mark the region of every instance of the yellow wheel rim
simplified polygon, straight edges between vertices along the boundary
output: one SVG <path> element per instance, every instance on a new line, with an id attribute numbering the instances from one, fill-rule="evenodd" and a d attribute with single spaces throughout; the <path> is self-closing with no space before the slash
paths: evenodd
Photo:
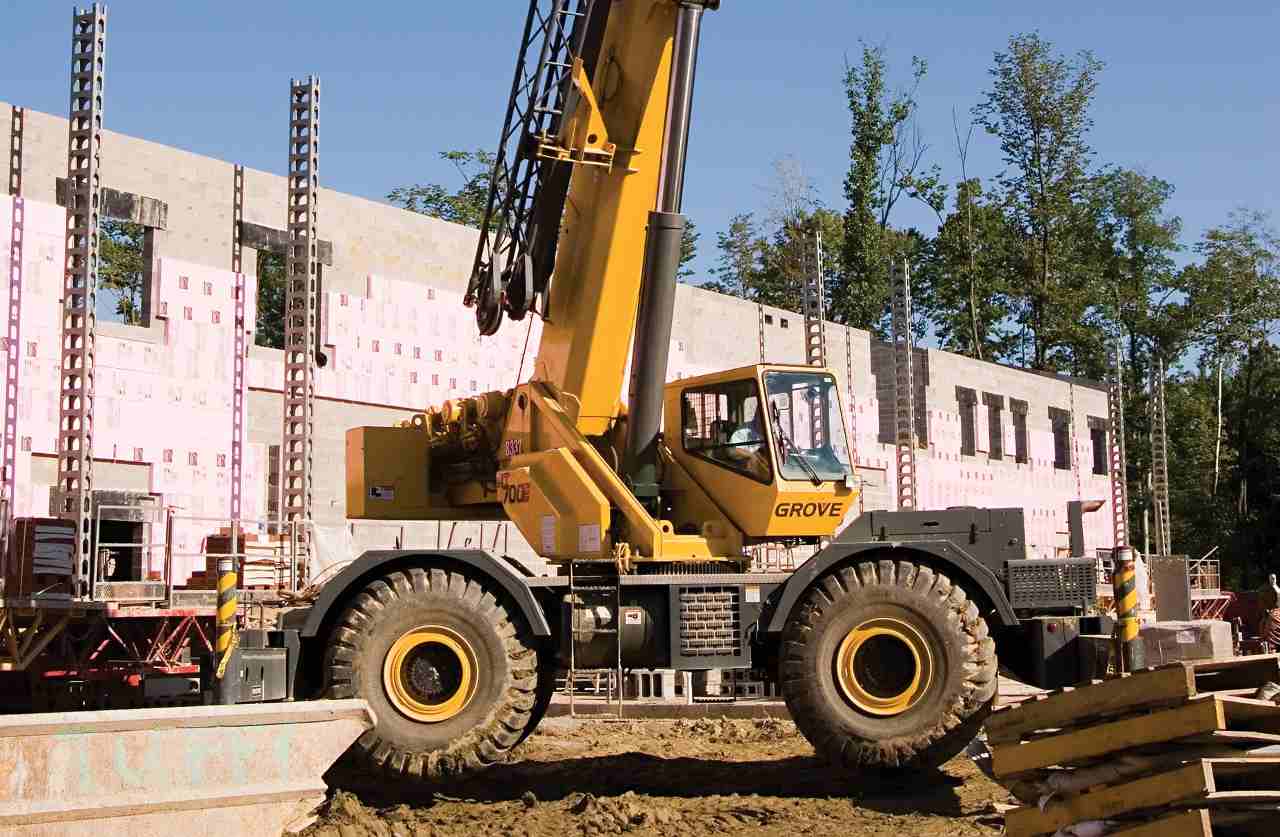
<path id="1" fill-rule="evenodd" d="M 474 695 L 478 665 L 474 651 L 463 637 L 451 629 L 439 626 L 423 626 L 406 632 L 389 649 L 384 660 L 383 681 L 387 696 L 397 710 L 412 720 L 428 723 L 438 723 L 453 718 L 465 709 Z"/>
<path id="2" fill-rule="evenodd" d="M 926 694 L 932 682 L 934 667 L 932 653 L 924 638 L 916 628 L 904 621 L 892 618 L 879 618 L 863 622 L 850 630 L 839 646 L 835 659 L 837 681 L 845 697 L 859 710 L 875 716 L 895 716 L 907 711 Z"/>

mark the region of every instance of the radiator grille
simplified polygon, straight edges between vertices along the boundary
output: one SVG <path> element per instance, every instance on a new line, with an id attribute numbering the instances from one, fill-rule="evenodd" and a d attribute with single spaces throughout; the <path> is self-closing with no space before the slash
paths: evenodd
<path id="1" fill-rule="evenodd" d="M 737 656 L 741 655 L 741 628 L 739 594 L 738 587 L 680 587 L 679 592 L 680 616 L 680 642 L 681 654 L 686 657 Z"/>
<path id="2" fill-rule="evenodd" d="M 1097 599 L 1096 584 L 1096 562 L 1092 559 L 1030 559 L 1007 562 L 1009 597 L 1014 609 L 1085 608 L 1095 605 Z"/>

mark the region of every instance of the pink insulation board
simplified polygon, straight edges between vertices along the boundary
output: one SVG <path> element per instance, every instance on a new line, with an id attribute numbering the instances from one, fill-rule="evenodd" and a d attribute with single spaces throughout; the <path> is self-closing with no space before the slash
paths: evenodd
<path id="1" fill-rule="evenodd" d="M 232 415 L 233 273 L 165 256 L 157 260 L 153 327 L 98 335 L 95 456 L 146 464 L 151 489 L 183 516 L 217 517 L 228 513 Z M 415 277 L 368 276 L 363 294 L 325 291 L 320 302 L 320 326 L 327 364 L 316 373 L 318 397 L 416 410 L 449 398 L 510 387 L 531 375 L 541 331 L 537 317 L 507 324 L 493 338 L 476 335 L 473 310 L 462 307 L 460 292 L 431 286 Z M 921 498 L 925 507 L 964 505 L 1027 506 L 1028 537 L 1040 555 L 1065 542 L 1065 503 L 1070 499 L 1108 497 L 1106 478 L 1089 473 L 1088 431 L 1079 415 L 1080 490 L 1073 472 L 1053 468 L 1053 434 L 1033 428 L 1029 436 L 1030 463 L 1012 463 L 1012 428 L 1005 427 L 1005 459 L 998 463 L 960 455 L 960 414 L 952 409 L 928 409 L 929 449 L 919 456 Z M 18 515 L 43 514 L 48 510 L 48 486 L 32 479 L 32 453 L 49 459 L 56 445 L 64 209 L 27 200 L 21 399 L 19 405 Z M 843 393 L 859 465 L 893 496 L 894 447 L 878 442 L 880 407 L 869 369 L 855 368 L 856 398 Z M 668 374 L 673 380 L 757 361 L 759 349 L 753 312 L 748 312 L 752 330 L 708 345 L 679 334 L 672 342 Z M 243 516 L 262 518 L 267 451 L 261 442 L 245 444 Z M 283 376 L 281 352 L 257 350 L 246 365 L 247 387 L 279 392 Z M 189 522 L 177 526 L 178 579 L 199 565 L 200 538 L 218 524 Z M 1112 545 L 1105 511 L 1085 518 L 1089 547 Z M 253 334 L 256 277 L 247 274 L 247 329 Z M 0 243 L 8 244 L 10 200 L 0 201 Z M 986 451 L 987 408 L 979 405 L 978 446 Z M 775 344 L 783 335 L 769 332 Z"/>

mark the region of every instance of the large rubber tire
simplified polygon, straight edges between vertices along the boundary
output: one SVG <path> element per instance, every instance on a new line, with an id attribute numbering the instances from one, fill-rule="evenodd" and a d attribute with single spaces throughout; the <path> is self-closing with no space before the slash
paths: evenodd
<path id="1" fill-rule="evenodd" d="M 555 663 L 554 651 L 550 649 L 540 652 L 537 682 L 535 689 L 535 701 L 530 713 L 529 721 L 517 744 L 522 742 L 535 731 L 549 709 L 555 694 L 558 670 Z"/>
<path id="2" fill-rule="evenodd" d="M 523 619 L 512 614 L 483 583 L 453 570 L 411 568 L 393 572 L 370 584 L 355 597 L 335 625 L 325 651 L 326 695 L 332 698 L 364 698 L 374 710 L 378 723 L 353 745 L 356 754 L 386 777 L 434 780 L 468 775 L 504 760 L 510 750 L 531 730 L 538 674 L 537 655 Z M 424 626 L 447 632 L 465 642 L 474 655 L 474 688 L 471 699 L 453 716 L 434 722 L 419 721 L 395 706 L 384 682 L 384 664 L 399 639 Z"/>
<path id="3" fill-rule="evenodd" d="M 795 723 L 821 757 L 834 764 L 852 768 L 872 767 L 917 769 L 937 767 L 960 752 L 976 734 L 989 711 L 996 689 L 996 651 L 987 624 L 964 591 L 943 574 L 910 562 L 882 560 L 837 568 L 818 579 L 805 594 L 784 627 L 780 652 L 780 675 L 783 694 Z M 894 620 L 909 627 L 927 646 L 933 668 L 932 675 L 906 710 L 887 716 L 864 711 L 840 684 L 837 668 L 844 639 L 869 620 Z"/>

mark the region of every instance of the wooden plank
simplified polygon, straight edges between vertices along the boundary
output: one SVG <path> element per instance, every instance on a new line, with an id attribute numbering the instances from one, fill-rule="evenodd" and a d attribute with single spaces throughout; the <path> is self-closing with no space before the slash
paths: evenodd
<path id="1" fill-rule="evenodd" d="M 1226 719 L 1230 728 L 1236 730 L 1280 734 L 1280 706 L 1270 701 L 1247 698 L 1224 696 L 1220 698 L 1225 708 Z"/>
<path id="2" fill-rule="evenodd" d="M 1191 810 L 1177 813 L 1156 821 L 1111 833 L 1110 837 L 1213 837 L 1209 811 L 1199 810 Z"/>
<path id="3" fill-rule="evenodd" d="M 993 741 L 1010 740 L 1035 730 L 1062 728 L 1074 725 L 1089 717 L 1100 717 L 1138 710 L 1153 705 L 1166 704 L 1186 699 L 1197 694 L 1193 672 L 1183 665 L 1144 672 L 1050 695 L 1044 699 L 992 714 L 986 721 L 987 734 Z"/>
<path id="4" fill-rule="evenodd" d="M 1280 756 L 1258 756 L 1254 757 L 1217 758 L 1208 760 L 1213 768 L 1216 786 L 1221 789 L 1243 779 L 1253 783 L 1266 782 L 1280 788 L 1280 781 L 1271 783 L 1269 777 L 1273 775 L 1280 779 Z"/>
<path id="5" fill-rule="evenodd" d="M 1229 659 L 1188 663 L 1195 673 L 1195 683 L 1199 693 L 1223 691 L 1245 688 L 1255 689 L 1267 682 L 1280 682 L 1280 655 L 1254 655 Z"/>
<path id="6" fill-rule="evenodd" d="M 1003 777 L 1050 766 L 1068 764 L 1136 747 L 1225 730 L 1226 724 L 1222 699 L 1207 697 L 1178 707 L 1072 730 L 1019 744 L 998 744 L 992 748 L 992 765 L 996 776 Z"/>
<path id="7" fill-rule="evenodd" d="M 1246 750 L 1272 745 L 1280 745 L 1280 735 L 1259 732 L 1222 730 L 1200 735 L 1195 735 L 1179 743 L 1187 745 L 1195 744 L 1231 746 Z"/>
<path id="8" fill-rule="evenodd" d="M 1087 820 L 1107 819 L 1121 814 L 1162 807 L 1178 802 L 1203 799 L 1214 790 L 1210 765 L 1198 762 L 1171 771 L 1124 783 L 1109 786 L 1090 792 L 1055 799 L 1042 810 L 1034 805 L 1019 808 L 1006 814 L 1006 834 L 1010 837 L 1033 837 L 1044 834 L 1051 834 L 1066 826 Z"/>

